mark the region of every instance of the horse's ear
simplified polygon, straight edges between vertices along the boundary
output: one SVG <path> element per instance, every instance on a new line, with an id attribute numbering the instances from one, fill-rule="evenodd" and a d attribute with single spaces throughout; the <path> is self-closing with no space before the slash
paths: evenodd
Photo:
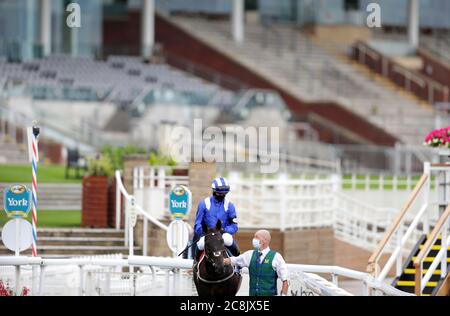
<path id="1" fill-rule="evenodd" d="M 205 223 L 203 221 L 202 224 L 202 229 L 205 234 L 207 233 L 208 229 Z"/>
<path id="2" fill-rule="evenodd" d="M 222 227 L 222 223 L 219 219 L 216 224 L 216 230 L 219 231 L 220 231 Z"/>

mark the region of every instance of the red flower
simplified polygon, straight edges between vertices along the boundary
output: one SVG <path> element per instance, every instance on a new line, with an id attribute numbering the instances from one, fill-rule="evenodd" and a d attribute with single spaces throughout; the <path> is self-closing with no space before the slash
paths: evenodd
<path id="1" fill-rule="evenodd" d="M 7 282 L 6 286 L 1 279 L 0 282 L 0 296 L 13 296 L 13 291 L 9 288 L 9 284 Z M 30 291 L 29 288 L 23 286 L 21 296 L 28 296 L 30 295 Z"/>

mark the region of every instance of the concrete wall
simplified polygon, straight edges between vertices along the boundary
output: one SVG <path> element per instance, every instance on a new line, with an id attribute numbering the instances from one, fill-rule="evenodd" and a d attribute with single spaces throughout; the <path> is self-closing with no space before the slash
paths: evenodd
<path id="1" fill-rule="evenodd" d="M 148 242 L 148 248 L 147 256 L 153 256 L 172 257 L 172 253 L 167 244 L 166 239 L 166 232 L 159 228 L 155 225 L 149 222 L 148 227 L 148 234 L 147 238 Z M 143 221 L 140 219 L 143 217 L 139 217 L 135 227 L 134 235 L 135 237 L 135 245 L 142 249 L 143 243 Z M 168 220 L 163 220 L 164 224 L 168 225 L 170 221 Z"/>
<path id="2" fill-rule="evenodd" d="M 319 229 L 295 230 L 291 230 L 284 232 L 277 230 L 271 230 L 272 239 L 270 248 L 281 253 L 286 261 L 290 263 L 312 264 L 321 265 L 333 265 L 334 259 L 334 234 L 332 228 L 321 228 Z M 251 250 L 251 241 L 257 229 L 247 229 L 239 231 L 236 235 L 236 240 L 240 247 L 241 252 Z"/>

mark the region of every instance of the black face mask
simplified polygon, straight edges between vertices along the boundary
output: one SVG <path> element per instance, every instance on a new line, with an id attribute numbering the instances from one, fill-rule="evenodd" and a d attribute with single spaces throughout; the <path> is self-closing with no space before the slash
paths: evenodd
<path id="1" fill-rule="evenodd" d="M 222 202 L 224 199 L 226 195 L 227 194 L 222 194 L 214 192 L 213 191 L 213 195 L 216 200 L 220 202 Z"/>

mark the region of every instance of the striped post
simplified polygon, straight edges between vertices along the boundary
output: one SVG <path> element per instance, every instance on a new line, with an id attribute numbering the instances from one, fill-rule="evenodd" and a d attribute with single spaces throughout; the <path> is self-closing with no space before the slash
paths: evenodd
<path id="1" fill-rule="evenodd" d="M 37 256 L 37 164 L 39 160 L 38 148 L 38 144 L 37 140 L 39 133 L 39 128 L 34 123 L 32 128 L 28 128 L 28 135 L 29 155 L 29 159 L 31 163 L 32 169 L 32 256 L 35 257 Z"/>
<path id="2" fill-rule="evenodd" d="M 37 154 L 38 148 L 37 141 L 37 137 L 33 134 L 32 149 L 33 153 L 32 158 L 32 256 L 35 257 L 37 256 Z"/>

